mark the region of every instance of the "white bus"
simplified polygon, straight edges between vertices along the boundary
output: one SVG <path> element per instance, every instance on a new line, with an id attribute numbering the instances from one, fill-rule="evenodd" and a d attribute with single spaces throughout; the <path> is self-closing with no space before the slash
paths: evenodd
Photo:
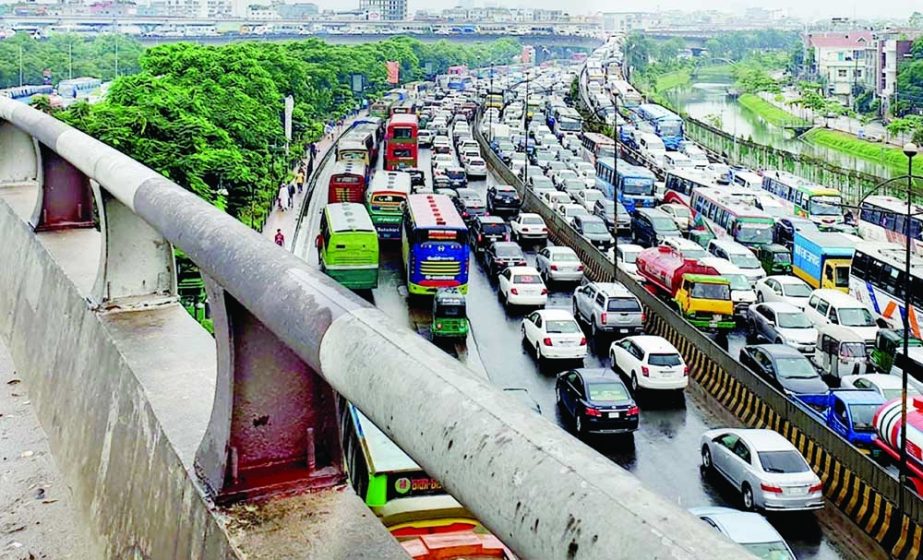
<path id="1" fill-rule="evenodd" d="M 884 195 L 871 195 L 861 203 L 858 228 L 859 235 L 864 239 L 871 241 L 896 243 L 902 247 L 906 246 L 907 218 L 907 206 L 906 202 L 895 197 Z M 910 212 L 915 216 L 910 219 L 911 248 L 916 255 L 923 255 L 923 221 L 920 216 L 923 212 L 923 207 L 912 203 Z"/>
<path id="2" fill-rule="evenodd" d="M 906 287 L 905 271 L 906 263 L 904 246 L 894 244 L 877 242 L 865 242 L 857 244 L 850 271 L 849 286 L 850 294 L 865 304 L 869 309 L 882 318 L 893 328 L 903 329 L 903 315 L 906 305 L 905 291 Z M 911 269 L 910 290 L 914 295 L 914 301 L 909 314 L 910 328 L 913 336 L 920 338 L 921 334 L 918 320 L 923 304 L 923 258 L 911 256 Z"/>
<path id="3" fill-rule="evenodd" d="M 611 82 L 610 90 L 618 97 L 618 104 L 627 108 L 633 108 L 638 106 L 643 102 L 643 98 L 639 92 L 628 82 L 624 80 L 615 80 Z"/>

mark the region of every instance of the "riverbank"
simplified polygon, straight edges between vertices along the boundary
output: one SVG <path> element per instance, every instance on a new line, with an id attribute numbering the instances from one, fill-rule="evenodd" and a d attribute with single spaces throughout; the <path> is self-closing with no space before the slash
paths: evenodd
<path id="1" fill-rule="evenodd" d="M 897 175 L 907 173 L 907 159 L 900 148 L 885 144 L 865 141 L 840 131 L 825 129 L 813 129 L 801 137 L 805 142 L 839 151 L 889 168 Z M 923 175 L 923 161 L 915 160 L 913 168 L 914 174 Z"/>
<path id="2" fill-rule="evenodd" d="M 655 79 L 654 89 L 654 93 L 665 93 L 666 91 L 680 87 L 691 85 L 691 73 L 689 69 L 682 69 L 662 74 Z"/>
<path id="3" fill-rule="evenodd" d="M 808 126 L 810 123 L 795 115 L 778 107 L 756 95 L 748 93 L 745 93 L 740 95 L 737 101 L 740 105 L 763 119 L 768 123 L 776 127 L 795 126 Z"/>

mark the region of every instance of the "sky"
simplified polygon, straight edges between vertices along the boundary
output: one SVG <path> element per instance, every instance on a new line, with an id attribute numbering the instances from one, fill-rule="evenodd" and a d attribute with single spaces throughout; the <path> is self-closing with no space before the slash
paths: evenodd
<path id="1" fill-rule="evenodd" d="M 462 4 L 480 6 L 485 4 L 515 7 L 531 7 L 549 9 L 564 9 L 576 14 L 603 11 L 637 11 L 713 9 L 722 11 L 735 12 L 748 7 L 782 8 L 788 10 L 790 15 L 809 19 L 835 16 L 865 18 L 895 18 L 906 19 L 915 7 L 923 12 L 923 4 L 912 0 L 845 1 L 841 0 L 725 0 L 628 0 L 584 0 L 564 6 L 560 0 L 409 0 L 409 10 L 411 14 L 419 9 L 438 10 Z M 350 4 L 358 5 L 358 0 L 315 0 L 322 8 L 341 9 Z"/>

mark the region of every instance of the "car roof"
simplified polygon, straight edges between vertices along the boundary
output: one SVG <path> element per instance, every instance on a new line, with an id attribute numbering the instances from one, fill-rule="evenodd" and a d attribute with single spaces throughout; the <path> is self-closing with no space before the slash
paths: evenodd
<path id="1" fill-rule="evenodd" d="M 718 526 L 719 530 L 731 540 L 740 544 L 775 542 L 784 540 L 775 528 L 761 515 L 755 512 L 745 512 L 723 507 L 690 508 L 689 512 L 698 517 L 707 517 Z"/>
<path id="2" fill-rule="evenodd" d="M 565 246 L 549 246 L 545 248 L 552 253 L 559 253 L 576 254 L 574 250 L 569 247 Z"/>
<path id="3" fill-rule="evenodd" d="M 544 320 L 568 320 L 566 319 L 574 320 L 573 315 L 568 310 L 562 309 L 545 309 L 536 311 Z M 523 269 L 530 268 L 532 267 L 512 267 L 512 269 Z"/>
<path id="4" fill-rule="evenodd" d="M 760 344 L 758 345 L 752 345 L 766 351 L 770 356 L 771 358 L 794 357 L 792 356 L 804 357 L 802 353 L 790 346 L 782 344 Z"/>
<path id="5" fill-rule="evenodd" d="M 494 189 L 500 191 L 500 190 L 505 191 L 515 191 L 517 190 L 513 187 L 509 185 L 503 184 L 497 184 L 492 186 Z"/>
<path id="6" fill-rule="evenodd" d="M 509 247 L 514 246 L 521 251 L 521 249 L 518 243 L 511 241 L 495 241 L 491 243 L 491 246 L 498 247 Z"/>
<path id="7" fill-rule="evenodd" d="M 729 252 L 735 252 L 739 254 L 746 252 L 752 255 L 752 252 L 743 245 L 734 241 L 727 239 L 712 239 L 710 243 Z"/>
<path id="8" fill-rule="evenodd" d="M 661 352 L 678 353 L 675 347 L 668 341 L 662 337 L 651 335 L 639 335 L 635 336 L 629 337 L 634 343 L 647 352 Z"/>
<path id="9" fill-rule="evenodd" d="M 664 240 L 664 243 L 671 245 L 681 249 L 687 249 L 685 248 L 703 250 L 705 249 L 700 245 L 689 239 L 681 237 L 671 237 Z"/>
<path id="10" fill-rule="evenodd" d="M 777 432 L 770 429 L 733 429 L 732 431 L 738 435 L 748 443 L 752 444 L 758 451 L 766 451 L 797 450 L 794 445 Z"/>
<path id="11" fill-rule="evenodd" d="M 759 306 L 770 309 L 777 312 L 787 312 L 802 313 L 803 310 L 791 304 L 784 302 L 778 301 L 776 302 L 766 302 L 758 304 Z"/>
<path id="12" fill-rule="evenodd" d="M 836 395 L 842 400 L 850 404 L 882 404 L 884 401 L 884 397 L 876 391 L 869 389 L 857 389 L 845 388 L 836 391 Z M 873 376 L 877 376 L 893 378 L 897 383 L 896 387 L 881 387 L 887 389 L 898 388 L 902 385 L 900 377 L 887 374 L 870 374 Z M 843 376 L 840 381 L 852 383 L 858 378 L 865 377 L 865 375 L 854 375 L 850 376 Z"/>
<path id="13" fill-rule="evenodd" d="M 788 275 L 772 275 L 774 276 L 769 276 L 764 279 L 765 280 L 773 279 L 779 281 L 780 283 L 799 284 L 807 284 L 802 280 L 794 276 Z"/>
<path id="14" fill-rule="evenodd" d="M 496 224 L 501 224 L 505 223 L 503 219 L 497 216 L 477 216 L 477 221 L 481 223 Z"/>
<path id="15" fill-rule="evenodd" d="M 611 369 L 603 368 L 577 368 L 576 370 L 581 376 L 586 383 L 603 382 L 615 382 L 624 386 L 624 384 L 620 377 L 614 373 Z"/>
<path id="16" fill-rule="evenodd" d="M 726 259 L 713 256 L 699 258 L 699 263 L 706 266 L 709 266 L 717 270 L 721 275 L 728 274 L 744 274 L 741 269 Z"/>
<path id="17" fill-rule="evenodd" d="M 846 304 L 853 304 L 853 307 L 865 307 L 860 301 L 850 295 L 834 289 L 817 289 L 812 292 L 812 296 L 815 295 L 822 298 L 833 305 Z"/>
<path id="18" fill-rule="evenodd" d="M 893 389 L 902 387 L 902 381 L 901 377 L 895 375 L 875 373 L 877 374 L 865 374 L 844 376 L 840 379 L 843 381 L 847 381 L 851 383 L 860 379 L 864 379 L 877 386 L 884 389 Z"/>

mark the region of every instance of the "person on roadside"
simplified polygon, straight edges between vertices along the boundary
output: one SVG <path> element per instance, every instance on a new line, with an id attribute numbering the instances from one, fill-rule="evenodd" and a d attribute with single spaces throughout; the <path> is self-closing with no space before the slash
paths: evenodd
<path id="1" fill-rule="evenodd" d="M 281 231 L 281 229 L 277 229 L 276 234 L 275 232 L 274 240 L 275 244 L 281 247 L 284 247 L 285 243 L 285 239 L 284 235 Z"/>
<path id="2" fill-rule="evenodd" d="M 284 212 L 289 205 L 288 197 L 289 199 L 287 184 L 286 186 L 283 182 L 280 186 L 278 194 L 278 206 L 280 211 Z"/>
<path id="3" fill-rule="evenodd" d="M 288 207 L 291 208 L 293 207 L 294 200 L 296 189 L 294 182 L 292 182 L 287 185 L 288 195 Z"/>
<path id="4" fill-rule="evenodd" d="M 297 187 L 297 191 L 299 194 L 303 192 L 303 188 L 305 179 L 305 175 L 303 170 L 300 167 L 296 174 L 295 181 Z"/>

